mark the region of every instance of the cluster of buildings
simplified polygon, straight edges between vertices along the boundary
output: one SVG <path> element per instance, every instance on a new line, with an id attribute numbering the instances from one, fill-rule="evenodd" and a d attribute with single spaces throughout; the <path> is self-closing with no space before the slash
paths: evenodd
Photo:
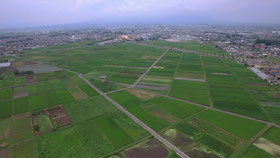
<path id="1" fill-rule="evenodd" d="M 268 77 L 265 79 L 274 84 L 280 84 L 279 76 L 280 60 L 280 27 L 274 26 L 232 26 L 210 25 L 142 25 L 140 26 L 133 25 L 129 26 L 99 27 L 68 28 L 66 29 L 60 28 L 38 29 L 30 31 L 0 31 L 0 56 L 14 54 L 22 50 L 63 44 L 71 42 L 76 42 L 90 40 L 102 41 L 95 44 L 100 45 L 117 43 L 121 43 L 129 41 L 164 40 L 173 41 L 171 42 L 194 40 L 203 43 L 215 43 L 217 47 L 229 52 L 232 57 L 239 62 L 258 69 Z"/>

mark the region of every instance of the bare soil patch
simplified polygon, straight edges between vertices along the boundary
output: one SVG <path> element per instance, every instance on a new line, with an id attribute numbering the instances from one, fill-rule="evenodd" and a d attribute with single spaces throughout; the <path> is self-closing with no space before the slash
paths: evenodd
<path id="1" fill-rule="evenodd" d="M 148 110 L 151 111 L 153 114 L 162 119 L 165 120 L 170 123 L 174 123 L 178 121 L 177 120 L 170 117 L 166 115 L 165 114 L 158 111 L 157 111 L 150 109 Z"/>
<path id="2" fill-rule="evenodd" d="M 149 93 L 141 90 L 135 89 L 128 89 L 128 92 L 133 95 L 139 98 L 140 99 L 144 100 L 148 100 L 153 98 L 157 96 L 154 94 Z"/>
<path id="3" fill-rule="evenodd" d="M 159 57 L 155 56 L 151 56 L 145 55 L 140 58 L 143 59 L 144 59 L 153 61 L 157 59 Z"/>
<path id="4" fill-rule="evenodd" d="M 36 82 L 36 76 L 34 75 L 30 75 L 26 77 L 26 82 L 29 84 Z"/>
<path id="5" fill-rule="evenodd" d="M 227 73 L 213 73 L 211 74 L 224 76 L 230 75 Z"/>
<path id="6" fill-rule="evenodd" d="M 47 115 L 50 117 L 52 123 L 54 128 L 64 128 L 72 125 L 73 123 L 72 119 L 68 113 L 67 112 L 63 105 L 56 105 L 58 106 L 54 106 L 47 109 L 46 110 Z"/>
<path id="7" fill-rule="evenodd" d="M 6 149 L 0 149 L 0 158 L 9 158 L 9 152 L 8 148 L 4 148 Z"/>
<path id="8" fill-rule="evenodd" d="M 142 69 L 146 70 L 148 68 L 144 67 L 131 67 L 127 66 L 113 65 L 104 65 L 104 67 L 108 67 L 119 68 L 123 68 L 136 69 Z"/>
<path id="9" fill-rule="evenodd" d="M 45 57 L 43 56 L 36 56 L 32 57 L 32 59 L 41 59 Z"/>
<path id="10" fill-rule="evenodd" d="M 174 129 L 170 129 L 164 132 L 164 136 L 167 137 L 168 140 L 173 144 L 178 147 L 184 147 L 184 148 L 189 146 L 193 144 L 193 141 L 190 139 L 186 137 L 182 134 L 176 130 Z"/>
<path id="11" fill-rule="evenodd" d="M 280 98 L 280 94 L 278 93 L 274 93 L 274 97 L 279 98 Z"/>
<path id="12" fill-rule="evenodd" d="M 24 118 L 30 117 L 31 116 L 31 112 L 27 112 L 25 113 L 18 114 L 16 115 L 12 115 L 11 119 L 14 120 L 18 120 Z"/>
<path id="13" fill-rule="evenodd" d="M 68 90 L 75 99 L 76 100 L 82 100 L 88 98 L 88 95 L 82 91 L 79 87 L 75 87 L 71 88 L 68 88 Z"/>
<path id="14" fill-rule="evenodd" d="M 124 152 L 126 158 L 165 158 L 168 156 L 169 152 L 164 146 L 155 139 L 152 139 L 147 142 L 143 144 L 138 145 L 135 147 Z"/>
<path id="15" fill-rule="evenodd" d="M 24 62 L 16 62 L 12 63 L 12 66 L 18 68 L 19 67 L 31 65 L 36 64 L 38 63 L 31 61 L 26 61 Z"/>
<path id="16" fill-rule="evenodd" d="M 268 85 L 264 83 L 260 84 L 245 84 L 248 86 L 261 87 L 267 87 Z"/>
<path id="17" fill-rule="evenodd" d="M 58 68 L 50 65 L 44 64 L 35 64 L 31 65 L 24 66 L 17 68 L 17 69 L 22 72 L 23 71 L 33 71 L 35 74 L 44 73 L 52 72 L 57 71 L 61 71 L 61 68 Z"/>
<path id="18" fill-rule="evenodd" d="M 167 86 L 157 86 L 143 85 L 139 84 L 141 85 L 138 85 L 135 87 L 145 89 L 158 90 L 165 91 L 169 89 L 169 87 Z"/>
<path id="19" fill-rule="evenodd" d="M 25 97 L 29 95 L 28 90 L 27 92 L 27 87 L 25 90 L 19 91 L 14 90 L 14 96 L 13 97 L 14 99 L 19 98 Z"/>
<path id="20" fill-rule="evenodd" d="M 280 157 L 280 146 L 262 137 L 260 137 L 254 144 L 254 145 L 263 150 L 277 157 Z"/>
<path id="21" fill-rule="evenodd" d="M 2 141 L 2 144 L 1 142 L 0 144 L 0 148 L 4 147 L 8 145 L 8 143 L 9 142 L 1 140 L 6 138 L 6 141 L 7 139 L 9 136 L 9 129 L 8 122 L 6 125 L 5 132 L 3 136 L 0 136 L 0 141 Z M 1 153 L 0 156 L 1 158 Z"/>
<path id="22" fill-rule="evenodd" d="M 205 80 L 203 79 L 197 79 L 189 78 L 175 77 L 175 80 L 179 80 L 188 81 L 201 82 L 205 82 Z"/>
<path id="23" fill-rule="evenodd" d="M 219 157 L 211 153 L 207 153 L 200 150 L 195 149 L 187 152 L 184 152 L 189 156 L 195 158 L 217 158 Z"/>

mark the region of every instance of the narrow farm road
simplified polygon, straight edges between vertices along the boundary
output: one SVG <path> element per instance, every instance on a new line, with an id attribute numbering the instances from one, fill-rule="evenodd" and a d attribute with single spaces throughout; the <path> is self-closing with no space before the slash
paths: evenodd
<path id="1" fill-rule="evenodd" d="M 145 73 L 144 73 L 136 80 L 132 86 L 133 87 L 135 87 L 144 77 L 158 62 L 164 55 L 165 57 L 165 54 L 170 50 L 168 49 L 153 63 L 148 69 L 147 69 Z"/>
<path id="2" fill-rule="evenodd" d="M 78 76 L 83 80 L 90 86 L 94 89 L 100 94 L 103 96 L 116 107 L 121 111 L 124 113 L 133 120 L 139 125 L 147 131 L 161 142 L 174 151 L 181 157 L 184 158 L 191 158 L 188 156 L 172 144 L 157 133 L 148 126 L 141 121 L 129 112 L 116 102 L 113 100 L 106 94 L 101 91 L 96 87 L 92 84 L 85 78 L 81 75 Z M 165 52 L 166 53 L 168 50 Z"/>
<path id="3" fill-rule="evenodd" d="M 150 93 L 165 97 L 171 99 L 190 104 L 202 107 L 216 111 L 224 113 L 246 119 L 251 120 L 262 123 L 273 126 L 279 128 L 280 128 L 280 126 L 274 123 L 262 120 L 261 120 L 247 116 L 231 112 L 222 110 L 220 109 L 218 109 L 214 107 L 209 107 L 209 106 L 196 103 L 190 101 L 184 100 L 169 96 L 153 92 L 141 89 L 142 90 L 147 92 Z"/>

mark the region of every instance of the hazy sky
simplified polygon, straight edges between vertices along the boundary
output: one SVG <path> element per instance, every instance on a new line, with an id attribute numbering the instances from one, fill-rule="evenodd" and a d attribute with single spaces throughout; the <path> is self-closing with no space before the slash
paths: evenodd
<path id="1" fill-rule="evenodd" d="M 174 20 L 174 21 L 184 23 L 196 21 L 197 22 L 206 22 L 253 23 L 280 23 L 280 0 L 0 0 L 0 27 L 28 26 L 51 25 L 89 21 L 95 23 L 118 22 L 131 21 L 152 22 L 157 23 L 158 20 L 162 23 Z"/>

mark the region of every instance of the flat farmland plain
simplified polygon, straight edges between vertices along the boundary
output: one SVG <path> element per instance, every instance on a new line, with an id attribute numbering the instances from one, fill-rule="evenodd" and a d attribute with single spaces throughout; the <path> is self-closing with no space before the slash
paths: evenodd
<path id="1" fill-rule="evenodd" d="M 106 76 L 109 80 L 123 83 L 132 84 L 147 69 L 164 51 L 164 49 L 146 47 L 133 44 L 121 44 L 119 45 L 102 46 L 83 48 L 71 50 L 54 50 L 44 54 L 40 53 L 36 53 L 30 54 L 25 57 L 31 60 L 41 61 L 63 68 L 72 70 L 78 72 L 91 75 L 97 77 L 102 76 Z"/>
<path id="2" fill-rule="evenodd" d="M 277 157 L 277 150 L 279 146 L 278 136 L 279 130 L 278 125 L 280 121 L 279 117 L 280 111 L 277 105 L 279 101 L 279 91 L 259 78 L 245 66 L 227 58 L 226 53 L 212 45 L 208 45 L 195 42 L 182 42 L 178 43 L 158 41 L 153 41 L 148 43 L 181 49 L 170 49 L 161 59 L 157 60 L 167 49 L 139 44 L 119 44 L 100 46 L 89 46 L 85 42 L 35 50 L 21 55 L 15 61 L 14 65 L 32 64 L 36 62 L 40 62 L 61 68 L 63 70 L 17 77 L 12 71 L 1 74 L 3 79 L 0 83 L 0 109 L 0 152 L 8 152 L 13 157 L 68 157 L 130 157 L 154 154 L 158 151 L 160 157 L 165 158 L 178 157 L 175 153 L 157 140 L 130 118 L 115 107 L 107 96 L 117 103 L 187 155 L 191 157 L 205 158 L 228 157 L 235 158 L 242 157 L 251 158 L 260 156 L 267 157 Z M 87 80 L 94 85 L 89 86 Z M 31 152 L 24 154 L 25 150 Z M 82 75 L 86 80 L 81 80 Z"/>

